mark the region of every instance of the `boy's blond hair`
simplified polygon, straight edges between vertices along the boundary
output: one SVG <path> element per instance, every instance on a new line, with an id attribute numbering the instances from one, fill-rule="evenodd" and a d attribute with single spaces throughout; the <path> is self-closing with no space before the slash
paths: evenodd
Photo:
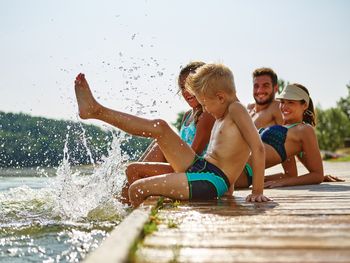
<path id="1" fill-rule="evenodd" d="M 200 67 L 193 75 L 189 75 L 186 80 L 186 87 L 191 93 L 195 94 L 199 94 L 207 96 L 213 96 L 218 91 L 222 91 L 226 92 L 230 94 L 236 91 L 233 74 L 229 68 L 222 64 L 207 64 Z"/>

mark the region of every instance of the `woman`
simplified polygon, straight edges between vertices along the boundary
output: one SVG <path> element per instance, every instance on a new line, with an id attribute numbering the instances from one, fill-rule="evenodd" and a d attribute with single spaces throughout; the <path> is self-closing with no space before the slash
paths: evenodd
<path id="1" fill-rule="evenodd" d="M 316 184 L 323 182 L 324 178 L 323 166 L 317 139 L 314 128 L 315 124 L 315 113 L 312 101 L 306 88 L 299 84 L 293 84 L 288 86 L 275 98 L 280 100 L 280 108 L 282 115 L 284 125 L 276 125 L 259 130 L 260 136 L 264 144 L 265 150 L 265 167 L 268 168 L 278 164 L 283 163 L 284 173 L 280 173 L 265 177 L 265 187 L 270 188 L 284 186 Z M 250 167 L 250 161 L 248 161 L 244 171 L 235 184 L 235 188 L 248 187 L 251 185 L 253 178 Z M 308 171 L 308 173 L 298 176 L 297 168 L 294 156 L 298 158 Z"/>
<path id="2" fill-rule="evenodd" d="M 179 90 L 185 100 L 191 108 L 191 109 L 184 114 L 179 133 L 182 140 L 189 145 L 194 150 L 196 154 L 202 156 L 205 152 L 210 138 L 211 132 L 215 119 L 208 113 L 203 111 L 202 107 L 194 95 L 190 94 L 185 88 L 185 84 L 187 76 L 194 73 L 197 69 L 205 64 L 204 62 L 191 62 L 180 71 L 178 80 Z M 136 180 L 157 175 L 175 172 L 171 166 L 170 166 L 156 142 L 153 142 L 142 156 L 139 162 L 132 163 L 127 166 L 126 172 L 127 182 L 122 190 L 122 201 L 128 203 L 128 187 Z"/>

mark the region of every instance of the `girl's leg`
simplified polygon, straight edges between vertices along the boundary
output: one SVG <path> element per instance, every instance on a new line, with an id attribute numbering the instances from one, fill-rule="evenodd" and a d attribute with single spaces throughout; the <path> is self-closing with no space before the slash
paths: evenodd
<path id="1" fill-rule="evenodd" d="M 138 180 L 131 184 L 129 188 L 129 199 L 134 207 L 138 206 L 140 204 L 149 196 L 162 196 L 167 197 L 172 199 L 183 200 L 189 200 L 189 190 L 188 181 L 185 173 L 170 173 L 151 177 Z"/>
<path id="2" fill-rule="evenodd" d="M 83 74 L 79 74 L 75 82 L 75 91 L 78 103 L 80 116 L 84 119 L 92 118 L 101 120 L 110 124 L 130 134 L 145 137 L 151 137 L 157 140 L 157 143 L 160 147 L 165 157 L 177 173 L 178 172 L 184 172 L 191 164 L 195 156 L 194 151 L 185 143 L 181 139 L 164 120 L 150 120 L 142 118 L 107 108 L 98 103 L 94 98 L 87 82 Z"/>
<path id="3" fill-rule="evenodd" d="M 147 150 L 140 159 L 140 161 L 145 162 L 164 162 L 166 163 L 167 161 L 164 156 L 163 153 L 160 148 L 156 142 L 154 142 L 152 146 L 153 147 L 148 148 Z"/>

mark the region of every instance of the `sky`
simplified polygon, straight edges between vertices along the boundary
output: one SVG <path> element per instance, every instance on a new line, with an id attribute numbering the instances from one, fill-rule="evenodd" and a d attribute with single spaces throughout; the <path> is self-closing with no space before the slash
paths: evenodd
<path id="1" fill-rule="evenodd" d="M 74 90 L 74 78 L 80 72 L 84 73 L 98 101 L 111 108 L 151 118 L 163 118 L 170 122 L 174 122 L 178 113 L 189 108 L 177 93 L 177 78 L 181 67 L 191 61 L 217 62 L 225 64 L 233 71 L 238 95 L 244 105 L 252 101 L 252 72 L 259 67 L 270 67 L 285 81 L 301 83 L 308 88 L 314 103 L 325 109 L 336 106 L 336 102 L 347 95 L 346 85 L 350 83 L 350 0 L 266 0 L 262 1 L 256 0 L 138 0 L 123 1 L 115 0 L 50 0 L 0 0 L 0 111 L 21 113 L 58 119 L 78 120 Z"/>

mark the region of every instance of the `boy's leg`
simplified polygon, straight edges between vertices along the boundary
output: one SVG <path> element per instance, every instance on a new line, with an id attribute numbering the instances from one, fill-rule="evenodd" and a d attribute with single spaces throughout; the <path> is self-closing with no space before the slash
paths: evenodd
<path id="1" fill-rule="evenodd" d="M 139 136 L 146 137 L 151 137 L 157 140 L 157 143 L 160 147 L 165 157 L 174 169 L 176 171 L 183 172 L 189 168 L 195 156 L 194 151 L 185 143 L 181 139 L 170 127 L 164 120 L 149 120 L 107 108 L 99 104 L 94 98 L 87 82 L 83 74 L 79 74 L 75 82 L 75 91 L 78 103 L 80 116 L 84 119 L 92 118 L 102 120 L 128 133 Z"/>
<path id="2" fill-rule="evenodd" d="M 125 203 L 129 203 L 129 199 L 128 192 L 129 186 L 134 182 L 140 179 L 141 179 L 157 175 L 165 174 L 174 172 L 174 171 L 170 165 L 171 164 L 165 163 L 148 163 L 136 162 L 128 165 L 125 172 L 126 173 L 127 181 L 123 187 L 121 193 L 121 201 Z"/>
<path id="3" fill-rule="evenodd" d="M 142 179 L 135 181 L 129 188 L 129 199 L 133 206 L 137 206 L 143 202 L 148 196 L 162 196 L 178 200 L 189 200 L 189 190 L 188 181 L 185 173 L 171 173 L 169 174 L 160 175 Z"/>
<path id="4" fill-rule="evenodd" d="M 128 165 L 125 172 L 126 174 L 127 179 L 130 185 L 135 181 L 141 179 L 157 175 L 165 174 L 174 172 L 173 168 L 167 163 L 150 163 L 136 162 Z"/>

